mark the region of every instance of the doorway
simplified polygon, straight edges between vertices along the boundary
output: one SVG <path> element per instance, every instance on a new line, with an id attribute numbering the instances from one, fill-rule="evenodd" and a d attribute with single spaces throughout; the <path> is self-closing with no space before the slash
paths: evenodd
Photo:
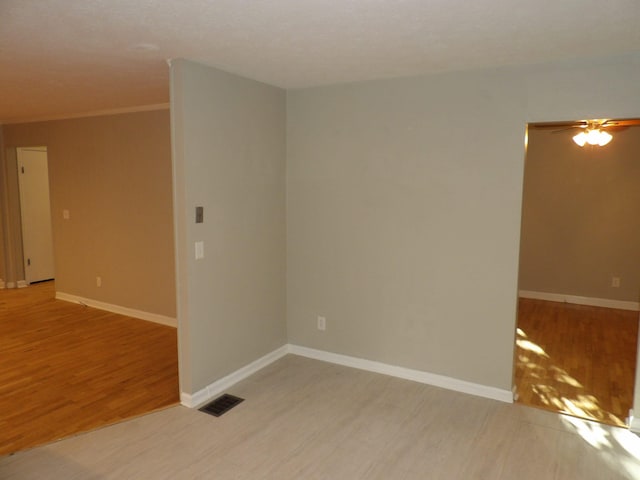
<path id="1" fill-rule="evenodd" d="M 571 141 L 576 129 L 540 128 L 530 124 L 525 165 L 519 276 L 519 293 L 514 382 L 517 402 L 623 427 L 632 404 L 636 369 L 640 280 L 640 222 L 636 221 L 640 200 L 637 184 L 640 179 L 640 130 L 637 126 L 612 131 L 614 139 L 609 145 L 580 147 Z"/>
<path id="2" fill-rule="evenodd" d="M 40 145 L 40 147 L 23 147 L 17 148 L 17 159 L 19 186 L 23 252 L 23 260 L 25 275 L 25 280 L 27 284 L 54 279 L 54 262 L 49 183 L 47 148 Z"/>

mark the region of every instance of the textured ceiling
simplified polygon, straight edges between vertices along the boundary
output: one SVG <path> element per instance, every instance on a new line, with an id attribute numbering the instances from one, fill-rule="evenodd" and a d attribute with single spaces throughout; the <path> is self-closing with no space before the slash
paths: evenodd
<path id="1" fill-rule="evenodd" d="M 0 123 L 168 102 L 168 67 L 165 59 L 183 57 L 281 87 L 298 87 L 476 68 L 546 62 L 554 60 L 625 53 L 640 50 L 640 0 L 623 0 L 237 0 L 0 0 Z"/>

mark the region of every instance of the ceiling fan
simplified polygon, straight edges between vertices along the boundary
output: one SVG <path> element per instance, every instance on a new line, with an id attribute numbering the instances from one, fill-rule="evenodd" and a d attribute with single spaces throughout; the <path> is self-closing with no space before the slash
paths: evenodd
<path id="1" fill-rule="evenodd" d="M 576 129 L 582 130 L 573 137 L 573 141 L 582 148 L 586 144 L 597 146 L 603 146 L 609 143 L 613 138 L 610 132 L 621 131 L 633 126 L 640 126 L 640 119 L 622 119 L 618 120 L 610 119 L 593 119 L 571 122 L 560 122 L 538 123 L 529 124 L 536 129 L 554 129 L 552 133 L 559 133 L 567 130 Z"/>

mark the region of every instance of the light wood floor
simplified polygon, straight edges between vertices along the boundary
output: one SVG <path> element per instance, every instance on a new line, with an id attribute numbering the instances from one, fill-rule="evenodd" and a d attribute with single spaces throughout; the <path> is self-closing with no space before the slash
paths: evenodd
<path id="1" fill-rule="evenodd" d="M 554 414 L 546 411 L 462 394 L 379 374 L 352 369 L 292 355 L 288 355 L 228 390 L 246 400 L 219 418 L 179 406 L 8 457 L 0 459 L 0 477 L 4 480 L 73 480 L 148 479 L 161 480 L 226 479 L 435 480 L 611 480 L 640 478 L 640 439 L 627 430 Z"/>
<path id="2" fill-rule="evenodd" d="M 0 290 L 0 455 L 41 444 L 76 433 L 93 429 L 175 404 L 178 400 L 177 346 L 176 329 L 141 320 L 134 319 L 54 299 L 54 283 L 49 282 L 22 289 Z"/>
<path id="3" fill-rule="evenodd" d="M 566 413 L 614 425 L 624 425 L 633 401 L 638 328 L 638 312 L 528 299 L 519 299 L 519 308 L 516 356 L 515 381 L 518 402 L 528 405 Z"/>

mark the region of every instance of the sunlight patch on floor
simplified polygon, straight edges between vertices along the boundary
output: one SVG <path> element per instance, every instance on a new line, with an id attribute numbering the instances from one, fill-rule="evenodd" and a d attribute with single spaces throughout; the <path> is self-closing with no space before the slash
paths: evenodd
<path id="1" fill-rule="evenodd" d="M 613 430 L 613 435 L 616 441 L 635 459 L 640 460 L 640 437 L 633 433 L 628 430 L 618 429 Z"/>
<path id="2" fill-rule="evenodd" d="M 601 457 L 605 459 L 610 465 L 616 469 L 623 467 L 632 478 L 640 478 L 640 438 L 636 435 L 628 430 L 618 427 L 605 427 L 595 422 L 565 415 L 560 416 L 565 423 L 573 427 L 578 435 L 586 442 L 597 450 Z M 627 456 L 622 456 L 618 447 L 622 447 L 627 452 Z"/>
<path id="3" fill-rule="evenodd" d="M 531 389 L 545 407 L 579 417 L 608 423 L 619 426 L 626 427 L 626 422 L 609 412 L 602 409 L 596 397 L 585 393 L 576 393 L 574 397 L 568 398 L 559 394 L 558 390 L 545 382 L 545 379 L 552 379 L 578 389 L 584 389 L 583 384 L 563 369 L 555 365 L 544 367 L 538 363 L 548 364 L 551 358 L 539 344 L 527 339 L 527 333 L 518 327 L 516 344 L 518 349 L 517 356 L 517 367 L 524 369 L 526 378 L 532 379 L 537 383 L 531 384 Z M 519 392 L 515 394 L 520 398 Z"/>
<path id="4" fill-rule="evenodd" d="M 538 355 L 543 356 L 548 358 L 548 355 L 540 346 L 528 340 L 517 339 L 516 344 L 521 348 L 530 351 Z"/>

